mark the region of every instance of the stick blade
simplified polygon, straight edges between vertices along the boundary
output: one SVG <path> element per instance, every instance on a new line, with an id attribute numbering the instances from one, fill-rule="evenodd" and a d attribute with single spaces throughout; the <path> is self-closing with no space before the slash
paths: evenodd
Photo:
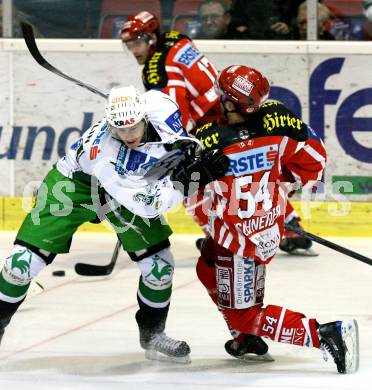
<path id="1" fill-rule="evenodd" d="M 30 24 L 23 21 L 21 23 L 21 28 L 24 39 L 30 53 L 33 57 L 40 65 L 45 66 L 47 63 L 43 57 L 42 56 L 36 44 L 33 28 Z"/>
<path id="2" fill-rule="evenodd" d="M 75 272 L 80 275 L 83 276 L 105 276 L 111 274 L 113 267 L 111 264 L 107 266 L 103 266 L 84 263 L 79 263 L 75 264 Z"/>

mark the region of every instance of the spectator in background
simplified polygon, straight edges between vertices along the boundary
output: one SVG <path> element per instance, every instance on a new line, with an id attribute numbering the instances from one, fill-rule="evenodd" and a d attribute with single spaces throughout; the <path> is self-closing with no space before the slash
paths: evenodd
<path id="1" fill-rule="evenodd" d="M 200 32 L 197 38 L 202 39 L 232 39 L 236 38 L 229 27 L 231 19 L 229 8 L 223 0 L 205 0 L 199 5 L 200 27 Z"/>
<path id="2" fill-rule="evenodd" d="M 366 40 L 372 40 L 372 0 L 364 0 L 363 3 L 363 12 L 366 19 L 363 30 L 363 38 Z"/>
<path id="3" fill-rule="evenodd" d="M 291 37 L 289 26 L 290 24 L 290 11 L 291 5 L 289 1 L 285 0 L 248 0 L 235 0 L 231 10 L 231 28 L 237 34 L 242 35 L 242 39 L 290 39 Z"/>
<path id="4" fill-rule="evenodd" d="M 318 39 L 323 40 L 335 40 L 335 36 L 332 34 L 331 30 L 333 23 L 334 17 L 331 13 L 329 9 L 322 3 L 318 3 Z M 293 35 L 295 39 L 306 40 L 307 38 L 307 1 L 303 1 L 299 6 L 296 21 L 296 27 Z"/>
<path id="5" fill-rule="evenodd" d="M 369 22 L 372 22 L 372 0 L 364 0 L 363 3 L 363 12 L 366 18 Z"/>

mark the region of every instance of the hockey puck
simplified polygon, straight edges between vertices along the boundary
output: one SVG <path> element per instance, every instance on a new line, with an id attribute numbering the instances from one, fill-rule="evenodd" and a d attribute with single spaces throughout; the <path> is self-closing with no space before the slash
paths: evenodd
<path id="1" fill-rule="evenodd" d="M 63 270 L 56 270 L 58 271 L 53 271 L 52 274 L 54 276 L 61 277 L 65 276 L 65 271 Z"/>

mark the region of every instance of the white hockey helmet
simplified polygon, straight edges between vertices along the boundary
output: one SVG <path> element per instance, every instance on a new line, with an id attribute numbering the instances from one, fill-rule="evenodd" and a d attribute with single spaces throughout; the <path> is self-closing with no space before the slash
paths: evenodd
<path id="1" fill-rule="evenodd" d="M 147 121 L 145 109 L 145 100 L 142 94 L 133 86 L 126 87 L 114 88 L 110 91 L 105 108 L 106 119 L 109 125 L 115 128 L 127 128 L 135 125 L 144 119 Z"/>

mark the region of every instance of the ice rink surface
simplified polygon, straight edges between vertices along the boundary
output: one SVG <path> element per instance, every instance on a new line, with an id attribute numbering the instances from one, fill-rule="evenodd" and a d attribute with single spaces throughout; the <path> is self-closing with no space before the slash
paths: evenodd
<path id="1" fill-rule="evenodd" d="M 236 360 L 225 353 L 224 344 L 230 337 L 222 318 L 197 280 L 195 270 L 197 252 L 194 246 L 195 236 L 174 235 L 171 239 L 176 262 L 173 296 L 167 327 L 167 335 L 185 340 L 190 344 L 192 363 L 188 365 L 147 361 L 139 345 L 137 328 L 134 317 L 136 309 L 136 291 L 139 272 L 123 251 L 111 276 L 105 277 L 83 277 L 75 274 L 73 267 L 76 262 L 82 261 L 105 265 L 110 259 L 115 243 L 115 236 L 110 234 L 79 233 L 75 236 L 70 254 L 60 256 L 40 274 L 37 280 L 45 287 L 45 291 L 26 301 L 7 329 L 0 350 L 0 389 L 34 390 L 91 389 L 151 390 L 248 389 L 318 389 L 372 389 L 372 304 L 371 299 L 372 267 L 321 246 L 314 246 L 321 255 L 315 258 L 304 258 L 278 254 L 268 267 L 265 302 L 302 312 L 323 322 L 354 318 L 358 320 L 360 335 L 360 369 L 355 375 L 339 375 L 332 361 L 325 363 L 319 350 L 302 348 L 269 342 L 270 351 L 276 361 L 271 363 L 249 363 Z M 372 258 L 372 240 L 364 239 L 338 238 L 333 241 Z M 1 258 L 8 256 L 15 233 L 0 233 Z M 52 277 L 53 270 L 66 270 L 66 277 Z"/>

